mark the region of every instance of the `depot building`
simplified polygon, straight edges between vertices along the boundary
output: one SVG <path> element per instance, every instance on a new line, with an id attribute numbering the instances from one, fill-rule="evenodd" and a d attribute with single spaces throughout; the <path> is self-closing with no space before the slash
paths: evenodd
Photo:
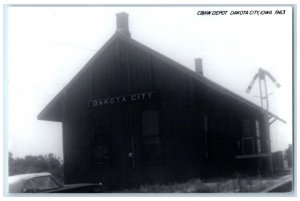
<path id="1" fill-rule="evenodd" d="M 242 174 L 249 174 L 266 173 L 272 171 L 271 154 L 268 127 L 270 118 L 279 119 L 278 117 L 261 109 L 261 108 L 206 78 L 203 74 L 201 59 L 196 59 L 196 72 L 157 52 L 132 39 L 128 27 L 128 15 L 124 13 L 117 13 L 117 30 L 113 35 L 72 80 L 62 89 L 38 115 L 38 119 L 50 121 L 62 122 L 65 183 L 100 182 L 112 188 L 124 188 L 141 184 L 177 182 L 183 181 L 193 178 L 202 178 L 232 175 L 238 172 Z"/>

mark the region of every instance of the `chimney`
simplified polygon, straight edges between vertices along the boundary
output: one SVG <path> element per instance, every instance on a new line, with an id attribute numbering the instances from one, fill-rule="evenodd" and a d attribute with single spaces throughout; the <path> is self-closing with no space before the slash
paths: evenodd
<path id="1" fill-rule="evenodd" d="M 131 36 L 130 32 L 129 31 L 128 18 L 128 14 L 124 12 L 121 12 L 116 14 L 116 21 L 117 29 L 116 31 L 125 35 L 129 37 Z"/>
<path id="2" fill-rule="evenodd" d="M 200 58 L 196 58 L 195 61 L 195 71 L 203 76 L 203 72 L 202 59 Z"/>

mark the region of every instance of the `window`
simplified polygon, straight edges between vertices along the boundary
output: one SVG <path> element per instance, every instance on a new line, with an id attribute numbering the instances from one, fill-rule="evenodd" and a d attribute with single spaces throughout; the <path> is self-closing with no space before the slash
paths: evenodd
<path id="1" fill-rule="evenodd" d="M 247 137 L 251 136 L 250 123 L 250 121 L 248 120 L 242 120 L 242 135 L 243 137 Z"/>
<path id="2" fill-rule="evenodd" d="M 24 186 L 23 184 L 22 192 L 25 193 L 30 192 L 34 192 L 35 190 L 35 189 L 31 181 L 32 180 L 27 180 L 29 181 L 25 182 Z"/>
<path id="3" fill-rule="evenodd" d="M 253 137 L 251 134 L 251 127 L 250 120 L 242 120 L 242 148 L 243 154 L 247 155 L 254 154 L 254 150 Z"/>
<path id="4" fill-rule="evenodd" d="M 60 186 L 54 181 L 53 180 L 51 177 L 36 177 L 38 178 L 34 178 L 32 179 L 32 183 L 36 188 L 36 189 L 40 190 L 56 188 Z"/>
<path id="5" fill-rule="evenodd" d="M 143 128 L 142 133 L 144 149 L 144 160 L 145 164 L 153 164 L 157 163 L 161 161 L 161 143 L 159 133 L 159 115 L 157 111 L 153 110 L 148 110 L 143 112 L 142 120 Z"/>
<path id="6" fill-rule="evenodd" d="M 255 121 L 256 133 L 257 145 L 257 149 L 259 155 L 261 152 L 261 143 L 260 132 L 259 121 L 257 120 Z"/>

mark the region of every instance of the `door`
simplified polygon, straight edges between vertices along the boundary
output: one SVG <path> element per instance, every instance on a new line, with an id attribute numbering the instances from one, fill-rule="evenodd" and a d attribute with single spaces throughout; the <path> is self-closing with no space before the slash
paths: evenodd
<path id="1" fill-rule="evenodd" d="M 93 146 L 94 166 L 96 169 L 96 171 L 102 171 L 106 169 L 110 168 L 111 160 L 110 162 L 111 154 L 110 150 L 111 126 L 111 121 L 110 114 L 107 112 L 101 112 L 101 114 L 95 115 L 92 120 L 92 126 Z"/>
<path id="2" fill-rule="evenodd" d="M 253 137 L 244 137 L 246 138 L 242 138 L 243 152 L 244 155 L 249 155 L 254 154 L 254 150 Z"/>
<path id="3" fill-rule="evenodd" d="M 156 110 L 144 110 L 142 114 L 142 135 L 143 157 L 143 164 L 145 165 L 149 165 L 153 164 L 154 165 L 160 163 L 162 159 L 162 151 L 160 134 L 159 115 L 158 111 Z"/>

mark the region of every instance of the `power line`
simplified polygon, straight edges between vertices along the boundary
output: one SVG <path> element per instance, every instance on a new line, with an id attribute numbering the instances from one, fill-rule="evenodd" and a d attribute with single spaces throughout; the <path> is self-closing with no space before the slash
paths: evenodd
<path id="1" fill-rule="evenodd" d="M 28 35 L 25 34 L 25 36 L 32 39 L 39 40 L 45 42 L 51 43 L 55 43 L 57 44 L 66 46 L 71 47 L 82 49 L 84 49 L 90 51 L 96 52 L 97 50 L 98 49 L 89 48 L 78 45 L 68 43 L 60 41 L 55 40 L 43 39 L 36 37 L 35 37 Z"/>

